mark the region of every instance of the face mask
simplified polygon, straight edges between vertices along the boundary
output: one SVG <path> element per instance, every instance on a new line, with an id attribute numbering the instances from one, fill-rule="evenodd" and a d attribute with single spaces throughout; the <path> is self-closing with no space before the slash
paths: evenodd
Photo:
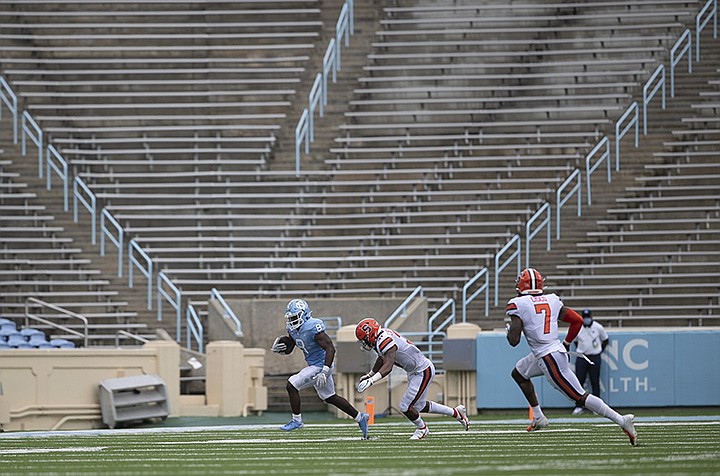
<path id="1" fill-rule="evenodd" d="M 586 318 L 588 317 L 584 318 L 583 319 L 583 324 L 585 327 L 589 327 L 592 323 L 592 318 Z"/>

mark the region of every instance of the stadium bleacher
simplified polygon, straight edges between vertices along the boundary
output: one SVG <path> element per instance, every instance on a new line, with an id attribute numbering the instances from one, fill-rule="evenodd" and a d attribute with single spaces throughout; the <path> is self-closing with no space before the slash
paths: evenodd
<path id="1" fill-rule="evenodd" d="M 362 26 L 374 29 L 375 41 L 344 57 L 356 77 L 346 88 L 349 99 L 326 112 L 334 126 L 318 134 L 309 166 L 299 177 L 284 167 L 292 148 L 285 142 L 306 94 L 326 35 L 328 8 L 324 1 L 278 2 L 245 1 L 236 5 L 172 2 L 62 3 L 3 3 L 1 24 L 7 27 L 7 44 L 0 48 L 2 71 L 52 142 L 109 213 L 192 302 L 201 302 L 213 287 L 228 296 L 400 296 L 423 284 L 433 311 L 452 296 L 516 234 L 523 234 L 528 219 L 546 202 L 553 202 L 556 188 L 583 162 L 586 154 L 613 125 L 685 28 L 693 24 L 700 2 L 675 0 L 530 4 L 392 1 Z M 555 271 L 557 288 L 569 287 L 568 303 L 591 307 L 617 321 L 637 316 L 695 315 L 696 303 L 718 290 L 700 285 L 692 294 L 672 286 L 650 301 L 648 287 L 629 287 L 640 273 L 669 275 L 679 271 L 687 280 L 707 273 L 696 258 L 712 256 L 718 223 L 712 138 L 702 145 L 684 135 L 649 160 L 624 152 L 622 170 L 644 170 L 626 196 L 586 233 L 607 233 L 608 249 L 590 242 L 565 255 L 555 268 L 556 254 L 536 258 L 538 267 Z M 9 289 L 43 265 L 49 272 L 36 281 L 37 295 L 70 301 L 71 276 L 82 273 L 98 294 L 118 270 L 75 268 L 43 249 L 32 259 L 13 252 L 13 236 L 2 235 L 8 265 L 26 259 L 35 266 L 4 278 L 9 297 L 21 302 Z M 54 248 L 77 248 L 56 225 L 35 229 L 47 209 L 22 201 L 23 214 L 7 222 L 22 241 L 55 241 Z M 707 101 L 695 104 L 696 115 L 681 118 L 694 131 L 716 115 L 715 83 L 705 81 Z M 593 301 L 592 276 L 629 277 Z M 622 243 L 649 238 L 665 243 L 653 257 Z M 718 316 L 717 298 L 706 305 L 700 316 Z M 679 196 L 675 204 L 644 200 L 647 193 L 654 197 Z M 17 172 L 3 171 L 20 193 Z M 122 317 L 128 324 L 141 311 L 136 309 Z M 38 289 L 57 274 L 53 289 Z M 123 299 L 120 295 L 97 294 L 98 299 Z M 588 272 L 574 278 L 579 263 Z M 681 232 L 667 235 L 658 225 Z M 705 201 L 691 197 L 701 190 Z"/>

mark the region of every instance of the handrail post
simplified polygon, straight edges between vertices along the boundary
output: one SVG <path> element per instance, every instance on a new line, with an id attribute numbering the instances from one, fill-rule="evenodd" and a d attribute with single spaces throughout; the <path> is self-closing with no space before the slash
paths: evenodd
<path id="1" fill-rule="evenodd" d="M 28 297 L 24 304 L 25 327 L 29 327 L 29 319 L 32 319 L 78 337 L 82 337 L 84 347 L 88 347 L 88 340 L 89 334 L 88 321 L 87 317 L 59 306 L 45 302 L 33 297 Z M 29 304 L 31 302 L 40 306 L 48 308 L 54 311 L 59 312 L 73 318 L 80 320 L 83 324 L 83 331 L 81 334 L 80 332 L 63 325 L 51 321 L 30 313 Z"/>
<path id="2" fill-rule="evenodd" d="M 23 158 L 26 154 L 26 136 L 29 137 L 38 148 L 38 175 L 40 179 L 44 176 L 42 170 L 43 168 L 43 145 L 42 147 L 43 139 L 43 131 L 32 117 L 28 111 L 23 111 L 22 119 L 21 150 Z M 33 136 L 28 124 L 32 127 L 36 134 L 37 135 Z"/>
<path id="3" fill-rule="evenodd" d="M 300 176 L 300 147 L 303 141 L 305 142 L 305 155 L 309 154 L 309 141 L 308 110 L 306 107 L 300 117 L 296 126 L 295 135 L 295 146 L 296 166 L 295 175 Z"/>
<path id="4" fill-rule="evenodd" d="M 65 213 L 69 211 L 68 189 L 68 166 L 67 161 L 63 158 L 52 144 L 48 144 L 46 151 L 46 186 L 47 190 L 52 190 L 50 169 L 55 171 L 60 178 L 63 184 L 64 209 Z M 59 162 L 56 165 L 55 161 Z"/>
<path id="5" fill-rule="evenodd" d="M 238 337 L 243 337 L 242 326 L 240 321 L 227 303 L 220 293 L 216 288 L 211 288 L 211 294 L 210 299 L 216 299 L 220 304 L 224 311 L 224 317 L 228 317 L 234 322 L 236 326 L 235 335 Z"/>
<path id="6" fill-rule="evenodd" d="M 152 285 L 153 263 L 149 256 L 139 245 L 135 239 L 131 239 L 128 245 L 128 256 L 129 260 L 128 269 L 128 285 L 131 289 L 133 286 L 133 264 L 135 264 L 143 275 L 147 278 L 148 282 L 147 299 L 147 309 L 152 310 Z M 133 249 L 145 260 L 146 268 L 143 268 L 133 253 Z"/>
<path id="7" fill-rule="evenodd" d="M 391 314 L 385 321 L 383 324 L 383 327 L 390 327 L 393 322 L 396 318 L 401 316 L 406 318 L 407 307 L 413 298 L 414 298 L 418 295 L 422 297 L 424 295 L 423 286 L 417 286 L 411 293 Z"/>
<path id="8" fill-rule="evenodd" d="M 179 344 L 181 341 L 181 302 L 182 296 L 180 291 L 163 272 L 158 272 L 157 283 L 157 320 L 159 323 L 162 319 L 162 300 L 163 296 L 165 299 L 175 311 L 176 317 L 176 340 Z M 174 294 L 174 301 L 172 300 L 172 296 L 167 292 L 162 284 L 166 284 Z"/>
<path id="9" fill-rule="evenodd" d="M 310 143 L 314 142 L 314 111 L 317 106 L 319 110 L 319 116 L 323 117 L 324 114 L 322 98 L 323 94 L 322 87 L 322 77 L 321 73 L 317 73 L 312 87 L 308 97 L 309 110 L 308 119 L 309 139 Z"/>
<path id="10" fill-rule="evenodd" d="M 513 259 L 517 258 L 517 275 L 519 275 L 521 270 L 521 244 L 519 235 L 515 234 L 510 239 L 503 247 L 501 250 L 496 253 L 494 260 L 495 267 L 494 286 L 494 305 L 498 306 L 499 292 L 498 288 L 499 282 L 499 274 L 511 263 Z M 516 250 L 511 253 L 510 257 L 505 260 L 501 265 L 499 262 L 500 258 L 513 244 L 517 244 Z"/>
<path id="11" fill-rule="evenodd" d="M 550 225 L 551 221 L 551 209 L 549 204 L 546 201 L 526 223 L 525 244 L 526 256 L 526 267 L 530 267 L 530 247 L 531 241 L 537 234 L 541 232 L 543 227 L 547 227 L 547 238 L 546 249 L 548 252 L 551 248 L 551 229 Z M 540 218 L 540 217 L 544 212 L 546 217 L 538 226 L 535 230 L 531 232 L 530 229 L 533 223 Z"/>
<path id="12" fill-rule="evenodd" d="M 336 84 L 337 78 L 337 68 L 334 60 L 336 43 L 334 38 L 331 38 L 323 58 L 323 104 L 328 105 L 328 76 L 331 71 L 332 73 L 332 82 Z"/>
<path id="13" fill-rule="evenodd" d="M 617 122 L 615 128 L 615 148 L 616 168 L 616 172 L 620 170 L 620 141 L 634 124 L 635 130 L 635 148 L 639 147 L 639 133 L 638 110 L 638 106 L 635 100 L 628 108 L 626 111 Z M 634 112 L 634 116 L 622 130 L 622 132 L 620 129 L 624 121 Z"/>
<path id="14" fill-rule="evenodd" d="M 665 72 L 664 65 L 660 64 L 648 80 L 643 87 L 643 135 L 647 135 L 647 105 L 661 87 L 662 92 L 661 101 L 662 109 L 666 110 L 666 101 Z M 650 87 L 653 82 L 660 74 L 661 79 L 648 94 Z"/>
<path id="15" fill-rule="evenodd" d="M 105 207 L 101 212 L 100 229 L 100 252 L 101 256 L 105 256 L 105 245 L 104 239 L 107 234 L 109 241 L 116 245 L 118 254 L 118 277 L 122 277 L 122 269 L 123 241 L 124 231 L 120 225 Z M 115 229 L 117 231 L 118 237 L 113 236 L 105 225 L 106 218 L 108 223 L 112 225 Z"/>
<path id="16" fill-rule="evenodd" d="M 204 329 L 195 309 L 192 304 L 188 304 L 186 311 L 187 341 L 187 345 L 188 349 L 192 349 L 191 335 L 194 338 L 198 345 L 198 351 L 203 354 L 203 331 Z"/>
<path id="17" fill-rule="evenodd" d="M 484 267 L 464 284 L 462 291 L 462 322 L 465 323 L 467 315 L 467 308 L 470 302 L 472 302 L 480 293 L 485 292 L 485 317 L 489 317 L 489 275 L 487 267 Z M 468 297 L 467 293 L 471 286 L 483 276 L 485 276 L 485 283 L 475 291 Z"/>
<path id="18" fill-rule="evenodd" d="M 560 185 L 556 191 L 556 239 L 560 239 L 561 219 L 561 208 L 569 201 L 573 194 L 577 193 L 577 216 L 580 217 L 582 212 L 581 205 L 581 174 L 579 169 L 575 169 L 567 179 Z M 562 192 L 574 179 L 577 182 L 564 198 L 561 198 Z"/>
<path id="19" fill-rule="evenodd" d="M 341 47 L 343 35 L 345 39 L 345 47 L 349 47 L 349 36 L 350 32 L 348 26 L 348 5 L 346 2 L 341 8 L 336 25 L 336 45 L 335 56 L 336 68 L 339 72 L 341 69 Z"/>
<path id="20" fill-rule="evenodd" d="M 75 223 L 78 223 L 78 202 L 79 200 L 90 214 L 91 218 L 91 244 L 96 245 L 96 197 L 82 180 L 81 178 L 76 176 L 73 182 L 73 219 Z M 89 198 L 89 202 L 80 192 L 81 188 Z"/>
<path id="21" fill-rule="evenodd" d="M 607 161 L 607 180 L 610 184 L 612 179 L 611 174 L 610 146 L 608 137 L 604 136 L 600 141 L 590 152 L 586 157 L 585 161 L 587 189 L 587 203 L 589 207 L 592 203 L 591 194 L 591 174 L 601 165 L 603 161 Z M 605 147 L 605 151 L 595 163 L 590 167 L 590 162 L 596 152 L 604 146 Z"/>
<path id="22" fill-rule="evenodd" d="M 18 116 L 17 97 L 16 95 L 4 77 L 0 75 L 0 99 L 7 107 L 12 114 L 13 120 L 13 143 L 17 145 L 18 139 Z M 2 117 L 2 108 L 0 104 L 0 124 Z"/>
<path id="23" fill-rule="evenodd" d="M 433 349 L 433 344 L 435 336 L 441 333 L 441 332 L 450 322 L 455 323 L 456 312 L 454 299 L 450 298 L 439 308 L 435 312 L 428 320 L 427 342 L 428 348 L 428 358 L 432 359 L 434 354 Z M 435 320 L 442 315 L 442 314 L 449 306 L 451 309 L 451 313 L 437 328 L 433 329 L 433 324 Z"/>
<path id="24" fill-rule="evenodd" d="M 688 73 L 692 73 L 692 38 L 690 34 L 690 30 L 686 29 L 671 49 L 670 58 L 670 81 L 671 97 L 675 98 L 674 89 L 674 75 L 675 67 L 681 60 L 684 54 L 688 52 Z M 687 44 L 677 53 L 677 51 L 681 46 L 685 39 L 687 40 Z M 678 57 L 676 59 L 676 52 Z"/>
<path id="25" fill-rule="evenodd" d="M 700 35 L 702 31 L 707 25 L 710 19 L 713 18 L 713 38 L 717 39 L 717 0 L 708 0 L 697 15 L 695 23 L 696 25 L 696 61 L 700 62 Z M 701 21 L 702 16 L 704 15 L 712 5 L 712 12 L 706 17 L 704 21 Z"/>

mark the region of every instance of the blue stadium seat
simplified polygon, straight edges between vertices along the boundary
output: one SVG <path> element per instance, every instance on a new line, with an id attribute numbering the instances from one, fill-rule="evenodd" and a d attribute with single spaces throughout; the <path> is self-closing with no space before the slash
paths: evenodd
<path id="1" fill-rule="evenodd" d="M 11 325 L 15 326 L 14 320 L 13 322 L 12 320 L 5 318 L 1 318 L 0 316 L 0 327 L 1 327 L 7 324 L 11 324 Z"/>
<path id="2" fill-rule="evenodd" d="M 38 329 L 32 328 L 24 328 L 20 330 L 20 334 L 24 337 L 26 341 L 32 341 L 35 336 L 38 336 L 42 338 L 42 340 L 45 340 L 45 333 L 42 331 Z"/>
<path id="3" fill-rule="evenodd" d="M 53 347 L 47 340 L 44 334 L 40 334 L 35 334 L 31 336 L 28 342 L 32 346 L 37 348 L 44 347 Z"/>
<path id="4" fill-rule="evenodd" d="M 6 342 L 0 341 L 0 350 L 11 349 L 11 348 Z"/>
<path id="5" fill-rule="evenodd" d="M 7 342 L 7 341 L 11 335 L 12 336 L 16 335 L 20 336 L 20 334 L 15 327 L 13 323 L 11 327 L 11 325 L 5 325 L 1 327 L 0 328 L 0 341 Z"/>
<path id="6" fill-rule="evenodd" d="M 47 348 L 51 349 L 55 347 L 49 342 L 45 340 L 39 341 L 41 340 L 36 340 L 38 341 L 30 341 L 29 344 L 34 348 L 43 349 Z"/>
<path id="7" fill-rule="evenodd" d="M 13 335 L 9 336 L 7 343 L 10 347 L 15 348 L 32 348 L 32 346 L 27 342 L 23 336 L 18 333 Z"/>
<path id="8" fill-rule="evenodd" d="M 74 343 L 68 340 L 64 339 L 52 339 L 50 342 L 51 345 L 56 348 L 74 348 L 76 347 Z"/>

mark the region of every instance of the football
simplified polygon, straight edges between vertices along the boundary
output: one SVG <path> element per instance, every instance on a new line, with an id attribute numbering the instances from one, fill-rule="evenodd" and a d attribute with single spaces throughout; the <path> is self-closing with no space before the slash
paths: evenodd
<path id="1" fill-rule="evenodd" d="M 280 341 L 281 342 L 285 344 L 286 344 L 287 348 L 284 353 L 289 354 L 294 350 L 295 344 L 294 340 L 290 337 L 286 335 L 279 337 Z"/>

